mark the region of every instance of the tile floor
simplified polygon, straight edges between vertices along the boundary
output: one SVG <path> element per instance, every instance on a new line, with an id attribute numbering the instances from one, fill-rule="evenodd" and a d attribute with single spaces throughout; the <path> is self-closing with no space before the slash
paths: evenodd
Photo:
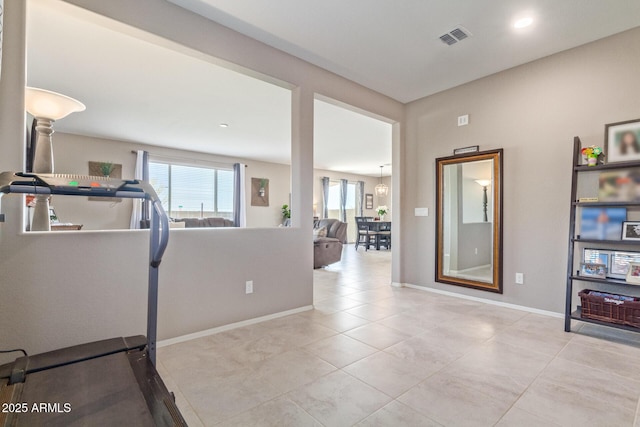
<path id="1" fill-rule="evenodd" d="M 348 246 L 342 263 L 315 272 L 314 310 L 159 349 L 159 369 L 190 426 L 502 426 L 640 426 L 638 411 L 640 392 L 640 337 L 580 323 L 580 333 L 563 333 L 562 320 L 407 288 L 390 288 L 390 253 L 382 251 L 356 252 Z"/>

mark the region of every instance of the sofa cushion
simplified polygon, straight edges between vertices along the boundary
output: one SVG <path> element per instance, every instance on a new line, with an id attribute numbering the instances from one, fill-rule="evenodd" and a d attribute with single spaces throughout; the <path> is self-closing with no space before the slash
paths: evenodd
<path id="1" fill-rule="evenodd" d="M 336 238 L 345 244 L 347 240 L 347 224 L 340 221 L 336 219 L 322 219 L 314 222 L 314 228 L 327 227 L 327 237 Z"/>
<path id="2" fill-rule="evenodd" d="M 314 241 L 317 241 L 318 239 L 327 237 L 327 228 L 325 227 L 321 227 L 313 230 Z"/>

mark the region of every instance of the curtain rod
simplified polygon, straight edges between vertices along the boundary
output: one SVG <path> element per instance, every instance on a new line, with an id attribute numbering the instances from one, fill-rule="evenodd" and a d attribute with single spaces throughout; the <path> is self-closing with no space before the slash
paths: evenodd
<path id="1" fill-rule="evenodd" d="M 167 155 L 161 155 L 148 152 L 150 156 L 152 156 L 167 159 L 171 159 L 189 161 L 193 162 L 194 161 L 203 161 L 211 163 L 217 163 L 222 164 L 226 162 L 213 161 L 196 159 L 192 158 L 184 157 L 182 157 Z M 131 153 L 137 155 L 137 151 L 135 150 L 131 150 Z M 234 162 L 230 164 L 237 163 L 242 163 L 240 162 Z M 248 167 L 247 163 L 244 167 Z"/>

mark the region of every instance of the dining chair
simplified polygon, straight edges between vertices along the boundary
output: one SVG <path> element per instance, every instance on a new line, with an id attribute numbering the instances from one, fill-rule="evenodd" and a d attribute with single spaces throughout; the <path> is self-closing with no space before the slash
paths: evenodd
<path id="1" fill-rule="evenodd" d="M 391 249 L 391 222 L 383 222 L 378 225 L 377 237 L 375 242 L 377 251 L 378 249 L 379 251 L 381 246 L 385 246 L 387 250 Z"/>
<path id="2" fill-rule="evenodd" d="M 363 217 L 356 217 L 356 222 L 358 233 L 355 248 L 357 250 L 359 246 L 364 245 L 367 252 L 369 247 L 376 244 L 378 235 L 377 231 L 371 229 L 370 222 L 361 220 L 359 222 L 358 219 Z"/>

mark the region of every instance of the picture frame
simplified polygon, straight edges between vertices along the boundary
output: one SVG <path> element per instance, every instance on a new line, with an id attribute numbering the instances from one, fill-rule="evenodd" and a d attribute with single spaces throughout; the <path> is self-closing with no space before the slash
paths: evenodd
<path id="1" fill-rule="evenodd" d="M 605 126 L 605 152 L 607 163 L 611 163 L 631 161 L 640 161 L 640 119 L 631 120 L 607 124 Z"/>
<path id="2" fill-rule="evenodd" d="M 265 178 L 257 178 L 251 177 L 251 206 L 264 207 L 269 207 L 269 179 Z"/>
<path id="3" fill-rule="evenodd" d="M 627 210 L 623 207 L 581 207 L 580 232 L 579 238 L 583 240 L 603 240 L 616 241 L 621 239 L 622 227 L 623 222 L 627 220 Z"/>
<path id="4" fill-rule="evenodd" d="M 122 164 L 113 163 L 108 161 L 88 161 L 88 175 L 91 176 L 120 179 L 122 178 L 122 172 L 123 168 Z M 123 202 L 121 198 L 92 197 L 91 197 L 87 197 L 89 201 L 103 202 L 118 203 Z"/>
<path id="5" fill-rule="evenodd" d="M 640 221 L 625 221 L 622 225 L 622 240 L 633 241 L 640 241 Z"/>
<path id="6" fill-rule="evenodd" d="M 597 278 L 606 279 L 607 275 L 607 267 L 605 264 L 593 263 L 581 263 L 580 272 L 581 276 L 589 277 L 593 277 Z"/>
<path id="7" fill-rule="evenodd" d="M 610 266 L 608 274 L 608 277 L 618 279 L 625 280 L 628 273 L 629 265 L 633 263 L 640 263 L 640 252 L 626 251 L 614 251 L 612 256 L 610 258 Z"/>
<path id="8" fill-rule="evenodd" d="M 587 263 L 592 263 L 603 264 L 607 266 L 609 272 L 611 258 L 613 254 L 613 250 L 607 250 L 592 248 L 583 248 L 583 257 L 582 262 Z"/>
<path id="9" fill-rule="evenodd" d="M 629 283 L 636 284 L 640 284 L 640 263 L 630 263 L 629 266 L 628 272 L 626 277 L 626 281 Z"/>
<path id="10" fill-rule="evenodd" d="M 369 194 L 365 194 L 365 208 L 368 209 L 373 209 L 374 207 L 374 201 L 373 194 L 367 193 Z"/>

